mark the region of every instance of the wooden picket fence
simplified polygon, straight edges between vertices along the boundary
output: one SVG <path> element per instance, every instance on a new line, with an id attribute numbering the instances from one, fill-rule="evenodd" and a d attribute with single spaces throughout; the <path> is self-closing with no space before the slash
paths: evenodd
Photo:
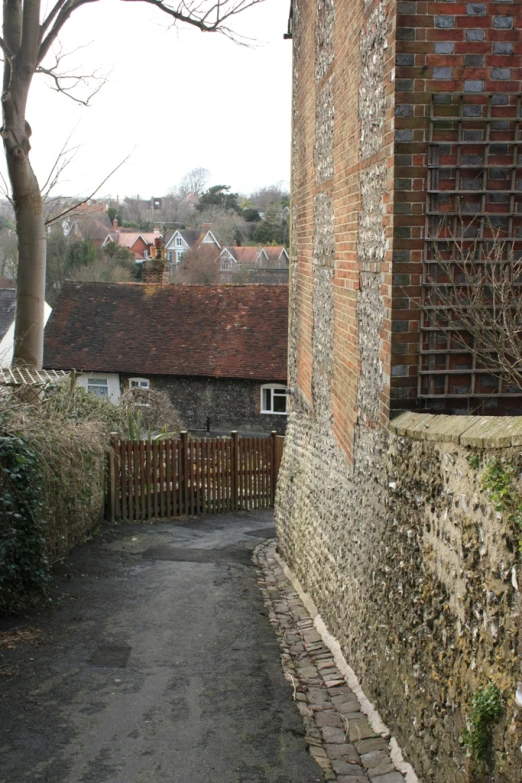
<path id="1" fill-rule="evenodd" d="M 284 438 L 273 432 L 270 437 L 240 437 L 234 432 L 227 438 L 192 438 L 184 431 L 179 439 L 166 439 L 151 441 L 113 440 L 108 464 L 107 511 L 111 519 L 143 520 L 157 518 L 248 510 L 274 505 L 276 482 L 282 456 Z"/>

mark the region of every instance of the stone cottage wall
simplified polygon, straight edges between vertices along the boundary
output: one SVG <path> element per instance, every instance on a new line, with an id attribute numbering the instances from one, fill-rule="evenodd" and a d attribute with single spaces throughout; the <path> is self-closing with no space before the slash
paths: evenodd
<path id="1" fill-rule="evenodd" d="M 392 422 L 377 451 L 370 452 L 349 471 L 332 438 L 329 444 L 312 418 L 301 413 L 290 418 L 277 500 L 277 519 L 280 551 L 312 597 L 369 695 L 396 736 L 423 783 L 466 783 L 466 758 L 460 739 L 474 694 L 492 681 L 504 693 L 505 712 L 494 729 L 491 783 L 519 783 L 522 766 L 522 709 L 515 704 L 516 684 L 522 681 L 521 557 L 519 548 L 522 531 L 507 506 L 500 511 L 493 495 L 495 484 L 493 465 L 512 478 L 512 488 L 519 491 L 522 462 L 522 423 L 519 419 L 430 416 L 406 412 Z"/>
<path id="2" fill-rule="evenodd" d="M 150 378 L 151 388 L 167 393 L 172 403 L 178 410 L 183 426 L 190 430 L 204 430 L 206 426 L 206 417 L 210 416 L 212 432 L 218 430 L 228 433 L 232 430 L 266 433 L 274 431 L 283 436 L 286 426 L 286 416 L 265 414 L 260 414 L 260 382 L 245 380 L 188 377 L 156 376 Z M 127 378 L 122 380 L 124 388 L 128 386 Z"/>

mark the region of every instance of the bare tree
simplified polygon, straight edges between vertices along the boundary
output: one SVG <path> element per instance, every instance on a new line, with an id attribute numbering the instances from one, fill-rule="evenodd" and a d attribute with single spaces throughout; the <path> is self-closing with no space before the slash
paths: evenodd
<path id="1" fill-rule="evenodd" d="M 473 228 L 468 226 L 457 238 L 446 230 L 436 239 L 434 257 L 427 270 L 425 291 L 421 307 L 425 327 L 438 333 L 448 350 L 474 356 L 478 367 L 522 390 L 522 255 L 516 240 L 502 239 L 499 233 L 489 226 L 489 238 L 479 238 L 470 242 L 469 235 Z"/>
<path id="2" fill-rule="evenodd" d="M 202 244 L 196 249 L 190 250 L 184 253 L 182 261 L 174 267 L 172 274 L 172 280 L 175 283 L 190 284 L 203 284 L 207 285 L 219 283 L 219 261 L 218 259 L 219 251 L 215 246 Z"/>
<path id="3" fill-rule="evenodd" d="M 199 196 L 203 191 L 210 177 L 210 170 L 200 167 L 192 170 L 183 177 L 178 188 L 180 195 L 183 197 L 193 193 Z"/>
<path id="4" fill-rule="evenodd" d="M 3 26 L 0 44 L 4 58 L 2 101 L 3 125 L 1 130 L 15 211 L 19 253 L 15 334 L 14 364 L 25 364 L 41 367 L 43 358 L 43 337 L 46 239 L 42 193 L 29 159 L 31 129 L 25 115 L 31 85 L 35 73 L 42 72 L 52 79 L 54 89 L 73 99 L 74 77 L 80 85 L 89 79 L 87 75 L 77 74 L 71 79 L 60 70 L 64 55 L 60 49 L 57 53 L 58 39 L 71 16 L 81 7 L 100 0 L 56 0 L 48 13 L 42 16 L 41 0 L 3 0 Z M 204 32 L 220 32 L 233 39 L 234 34 L 230 25 L 238 14 L 251 7 L 260 4 L 264 0 L 125 0 L 137 2 L 147 2 L 177 22 L 186 23 Z"/>

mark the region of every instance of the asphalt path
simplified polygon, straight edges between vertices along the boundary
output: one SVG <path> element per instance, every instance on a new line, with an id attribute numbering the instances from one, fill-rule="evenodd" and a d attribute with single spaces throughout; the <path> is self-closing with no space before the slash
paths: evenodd
<path id="1" fill-rule="evenodd" d="M 316 783 L 323 780 L 320 770 L 306 750 L 302 721 L 292 700 L 292 689 L 282 677 L 277 640 L 269 623 L 256 582 L 250 554 L 259 541 L 274 535 L 272 512 L 262 511 L 144 525 L 110 525 L 84 546 L 77 548 L 60 568 L 54 593 L 56 607 L 16 621 L 0 621 L 0 631 L 12 633 L 17 625 L 34 643 L 18 642 L 0 649 L 0 766 L 0 783 Z"/>

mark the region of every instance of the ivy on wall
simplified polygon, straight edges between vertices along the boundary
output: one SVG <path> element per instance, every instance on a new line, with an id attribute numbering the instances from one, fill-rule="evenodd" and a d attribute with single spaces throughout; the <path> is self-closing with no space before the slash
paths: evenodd
<path id="1" fill-rule="evenodd" d="M 40 472 L 36 455 L 18 437 L 11 435 L 1 435 L 0 441 L 0 611 L 15 607 L 27 595 L 45 591 L 50 579 L 50 565 L 46 555 L 45 534 L 46 525 Z"/>

